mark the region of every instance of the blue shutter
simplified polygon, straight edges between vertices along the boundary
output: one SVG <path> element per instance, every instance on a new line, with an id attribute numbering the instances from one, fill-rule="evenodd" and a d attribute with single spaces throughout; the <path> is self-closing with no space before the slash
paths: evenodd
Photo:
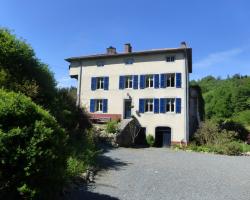
<path id="1" fill-rule="evenodd" d="M 108 107 L 108 99 L 104 99 L 102 100 L 103 102 L 103 113 L 107 113 Z"/>
<path id="2" fill-rule="evenodd" d="M 145 75 L 140 75 L 140 89 L 144 89 L 145 87 Z"/>
<path id="3" fill-rule="evenodd" d="M 109 88 L 109 77 L 104 77 L 104 90 L 108 90 Z"/>
<path id="4" fill-rule="evenodd" d="M 155 74 L 154 77 L 154 88 L 159 88 L 159 74 Z"/>
<path id="5" fill-rule="evenodd" d="M 161 88 L 165 88 L 166 86 L 166 74 L 160 74 L 160 86 Z"/>
<path id="6" fill-rule="evenodd" d="M 134 75 L 133 78 L 133 89 L 138 89 L 138 75 Z"/>
<path id="7" fill-rule="evenodd" d="M 166 111 L 166 99 L 164 98 L 160 98 L 160 113 L 165 113 Z"/>
<path id="8" fill-rule="evenodd" d="M 176 88 L 181 88 L 181 73 L 176 73 Z"/>
<path id="9" fill-rule="evenodd" d="M 154 101 L 154 113 L 159 113 L 159 99 L 155 98 Z"/>
<path id="10" fill-rule="evenodd" d="M 125 85 L 125 77 L 124 76 L 120 76 L 119 83 L 119 89 L 124 89 Z"/>
<path id="11" fill-rule="evenodd" d="M 176 98 L 176 103 L 175 101 L 176 105 L 176 113 L 181 113 L 181 98 Z"/>
<path id="12" fill-rule="evenodd" d="M 94 99 L 90 99 L 90 112 L 95 112 L 95 100 Z"/>
<path id="13" fill-rule="evenodd" d="M 92 77 L 91 80 L 91 90 L 96 90 L 97 82 L 97 78 L 96 77 Z"/>
<path id="14" fill-rule="evenodd" d="M 144 113 L 144 108 L 145 100 L 143 99 L 139 99 L 139 113 Z"/>

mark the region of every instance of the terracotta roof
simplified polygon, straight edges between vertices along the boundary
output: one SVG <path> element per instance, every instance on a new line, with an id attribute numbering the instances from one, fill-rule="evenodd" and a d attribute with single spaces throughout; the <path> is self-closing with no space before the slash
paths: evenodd
<path id="1" fill-rule="evenodd" d="M 94 59 L 109 58 L 124 57 L 131 56 L 144 55 L 153 54 L 166 53 L 170 53 L 185 52 L 186 50 L 188 60 L 189 72 L 192 72 L 192 48 L 184 48 L 180 47 L 182 48 L 173 48 L 155 49 L 143 51 L 137 51 L 129 53 L 125 53 L 107 54 L 99 54 L 83 56 L 73 57 L 66 58 L 65 60 L 69 62 L 75 61 L 94 60 Z"/>

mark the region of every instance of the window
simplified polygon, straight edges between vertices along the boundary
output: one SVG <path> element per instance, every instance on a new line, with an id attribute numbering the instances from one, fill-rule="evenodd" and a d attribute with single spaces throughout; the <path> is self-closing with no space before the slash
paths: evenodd
<path id="1" fill-rule="evenodd" d="M 102 99 L 97 99 L 95 102 L 95 112 L 102 111 L 103 111 L 103 103 Z"/>
<path id="2" fill-rule="evenodd" d="M 175 56 L 167 56 L 166 58 L 166 62 L 174 62 L 175 60 Z"/>
<path id="3" fill-rule="evenodd" d="M 132 76 L 125 76 L 125 88 L 132 88 L 133 86 L 133 80 Z"/>
<path id="4" fill-rule="evenodd" d="M 153 82 L 154 78 L 153 80 L 153 75 L 146 75 L 145 80 L 146 84 L 146 88 L 152 88 L 153 86 Z"/>
<path id="5" fill-rule="evenodd" d="M 145 99 L 145 109 L 144 107 L 145 112 L 153 112 L 153 99 Z"/>
<path id="6" fill-rule="evenodd" d="M 104 66 L 104 61 L 97 61 L 96 64 L 99 68 L 100 67 Z"/>
<path id="7" fill-rule="evenodd" d="M 124 60 L 125 64 L 128 65 L 133 64 L 134 63 L 134 59 L 132 58 L 128 58 Z"/>
<path id="8" fill-rule="evenodd" d="M 98 77 L 97 80 L 97 89 L 104 89 L 104 78 L 102 77 Z"/>
<path id="9" fill-rule="evenodd" d="M 175 87 L 175 74 L 173 73 L 169 74 L 166 75 L 167 81 L 167 87 Z"/>
<path id="10" fill-rule="evenodd" d="M 167 98 L 166 101 L 166 112 L 175 112 L 175 99 L 173 98 Z"/>

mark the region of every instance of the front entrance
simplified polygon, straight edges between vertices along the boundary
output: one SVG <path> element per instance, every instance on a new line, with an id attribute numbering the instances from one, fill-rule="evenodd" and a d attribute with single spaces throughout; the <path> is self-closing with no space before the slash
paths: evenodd
<path id="1" fill-rule="evenodd" d="M 169 127 L 156 127 L 155 132 L 155 146 L 158 147 L 170 147 L 171 145 L 171 128 Z"/>
<path id="2" fill-rule="evenodd" d="M 129 99 L 125 99 L 124 102 L 124 119 L 128 119 L 131 118 L 131 107 L 132 101 Z"/>

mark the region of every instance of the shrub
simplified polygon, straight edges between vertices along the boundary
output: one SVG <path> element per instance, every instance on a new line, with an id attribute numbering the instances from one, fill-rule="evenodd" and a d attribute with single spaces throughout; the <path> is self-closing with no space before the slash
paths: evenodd
<path id="1" fill-rule="evenodd" d="M 146 136 L 146 140 L 148 145 L 151 147 L 153 146 L 155 141 L 154 137 L 150 134 Z"/>
<path id="2" fill-rule="evenodd" d="M 117 131 L 117 122 L 115 121 L 111 121 L 107 123 L 106 128 L 106 132 L 109 133 L 116 133 Z"/>
<path id="3" fill-rule="evenodd" d="M 243 152 L 241 143 L 236 141 L 233 141 L 228 143 L 217 145 L 216 144 L 213 148 L 213 150 L 215 153 L 229 155 L 239 155 Z"/>
<path id="4" fill-rule="evenodd" d="M 75 135 L 75 137 L 71 137 L 70 140 L 69 144 L 70 152 L 70 156 L 67 161 L 67 174 L 68 178 L 72 178 L 73 177 L 78 176 L 82 173 L 88 168 L 95 165 L 96 157 L 98 155 L 99 151 L 96 150 L 95 142 L 94 139 L 94 135 L 92 129 L 88 129 L 90 130 L 87 130 L 83 133 Z"/>
<path id="5" fill-rule="evenodd" d="M 207 120 L 206 122 L 202 122 L 200 127 L 196 132 L 194 136 L 194 139 L 196 143 L 200 145 L 211 144 L 215 141 L 215 137 L 216 138 L 219 131 L 219 128 L 217 124 L 211 121 Z"/>
<path id="6" fill-rule="evenodd" d="M 43 199 L 52 198 L 52 193 L 55 193 L 61 186 L 65 171 L 66 165 L 66 156 L 65 149 L 67 137 L 64 131 L 50 114 L 34 103 L 28 98 L 23 95 L 12 92 L 6 92 L 0 89 L 0 175 L 0 198 L 8 197 L 9 198 L 26 198 L 39 197 Z"/>

